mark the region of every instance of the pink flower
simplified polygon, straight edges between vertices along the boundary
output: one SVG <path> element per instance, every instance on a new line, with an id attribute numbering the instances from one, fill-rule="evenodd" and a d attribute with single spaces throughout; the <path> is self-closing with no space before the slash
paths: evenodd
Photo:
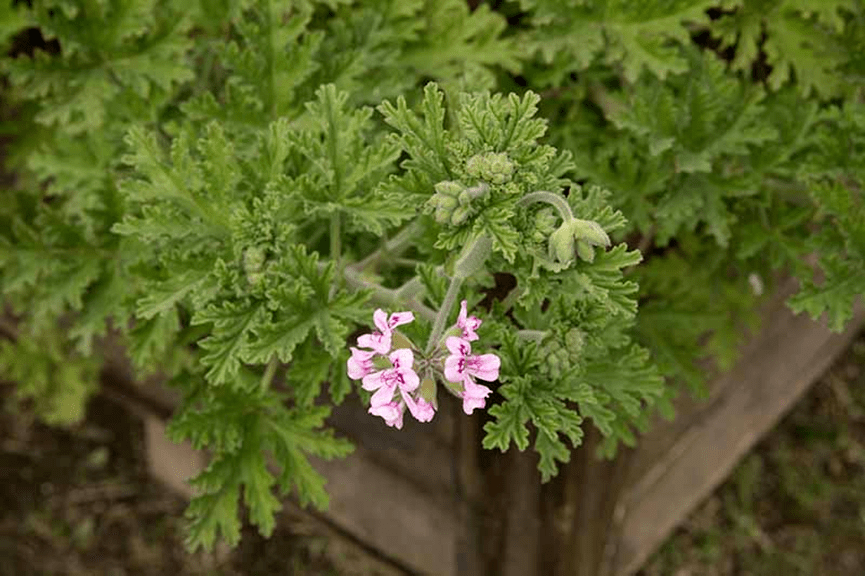
<path id="1" fill-rule="evenodd" d="M 401 429 L 403 425 L 403 416 L 405 408 L 405 403 L 392 401 L 378 406 L 371 406 L 368 412 L 376 416 L 381 416 L 389 427 L 396 427 L 397 429 Z"/>
<path id="2" fill-rule="evenodd" d="M 386 354 L 390 351 L 393 331 L 397 326 L 411 322 L 415 319 L 413 313 L 409 311 L 392 313 L 388 319 L 386 312 L 381 309 L 377 309 L 374 313 L 373 319 L 375 325 L 380 331 L 362 335 L 358 339 L 358 346 L 371 349 L 380 354 Z"/>
<path id="3" fill-rule="evenodd" d="M 349 377 L 356 380 L 361 379 L 365 376 L 375 371 L 372 359 L 376 352 L 373 350 L 362 350 L 352 347 L 350 349 L 352 354 L 347 363 L 347 372 Z"/>
<path id="4" fill-rule="evenodd" d="M 368 391 L 377 390 L 371 399 L 371 407 L 378 407 L 391 402 L 397 387 L 403 392 L 411 392 L 418 388 L 420 382 L 417 374 L 412 370 L 413 360 L 413 352 L 409 349 L 398 349 L 391 353 L 388 357 L 393 367 L 391 368 L 365 375 L 362 380 L 362 387 Z"/>
<path id="5" fill-rule="evenodd" d="M 460 312 L 457 321 L 457 325 L 462 331 L 462 338 L 468 341 L 473 341 L 479 338 L 476 331 L 482 323 L 480 319 L 474 316 L 467 317 L 467 301 L 463 300 L 461 303 Z"/>
<path id="6" fill-rule="evenodd" d="M 485 398 L 492 392 L 490 388 L 476 383 L 469 377 L 463 380 L 465 388 L 462 394 L 463 402 L 463 410 L 469 416 L 475 408 L 485 408 Z"/>
<path id="7" fill-rule="evenodd" d="M 492 381 L 498 378 L 501 362 L 499 357 L 494 354 L 487 354 L 476 356 L 471 354 L 471 346 L 469 342 L 457 337 L 448 337 L 445 344 L 452 354 L 445 359 L 445 377 L 452 382 L 462 382 L 464 388 L 460 395 L 463 399 L 463 409 L 466 414 L 471 414 L 475 408 L 484 408 L 486 397 L 491 393 L 491 389 L 485 386 L 477 384 L 472 377 L 478 378 L 485 381 Z"/>
<path id="8" fill-rule="evenodd" d="M 451 336 L 446 339 L 446 346 L 452 354 L 445 359 L 445 377 L 452 382 L 460 382 L 471 376 L 487 381 L 493 381 L 498 378 L 501 361 L 496 354 L 485 354 L 478 356 L 471 355 L 471 346 L 469 342 L 460 338 Z"/>
<path id="9" fill-rule="evenodd" d="M 420 422 L 427 422 L 431 421 L 435 414 L 435 410 L 432 404 L 428 402 L 422 397 L 418 397 L 417 400 L 413 399 L 410 394 L 403 391 L 402 396 L 412 415 Z"/>

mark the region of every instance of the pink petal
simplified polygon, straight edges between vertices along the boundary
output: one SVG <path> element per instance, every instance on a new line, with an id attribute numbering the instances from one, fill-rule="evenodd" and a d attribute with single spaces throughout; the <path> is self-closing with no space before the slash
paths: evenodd
<path id="1" fill-rule="evenodd" d="M 416 402 L 409 394 L 403 393 L 401 394 L 412 415 L 420 422 L 427 422 L 431 421 L 435 414 L 435 410 L 431 404 L 422 398 L 418 398 Z"/>
<path id="2" fill-rule="evenodd" d="M 388 325 L 387 319 L 387 315 L 385 311 L 381 309 L 376 309 L 373 316 L 374 324 L 379 330 L 382 334 L 387 334 L 392 331 Z"/>
<path id="3" fill-rule="evenodd" d="M 464 382 L 464 389 L 463 396 L 467 395 L 474 398 L 485 398 L 493 391 L 485 385 L 478 384 L 470 378 L 465 378 Z"/>
<path id="4" fill-rule="evenodd" d="M 478 378 L 485 381 L 493 381 L 498 378 L 501 361 L 497 355 L 493 354 L 482 354 L 484 355 L 470 357 L 468 372 Z"/>
<path id="5" fill-rule="evenodd" d="M 485 408 L 485 400 L 481 398 L 463 397 L 463 409 L 465 414 L 470 415 L 472 414 L 474 409 L 479 408 Z"/>
<path id="6" fill-rule="evenodd" d="M 465 357 L 471 353 L 471 346 L 468 341 L 458 337 L 451 336 L 447 338 L 445 343 L 447 348 L 452 354 Z"/>
<path id="7" fill-rule="evenodd" d="M 383 418 L 388 426 L 401 429 L 403 424 L 403 415 L 405 406 L 401 401 L 398 405 L 395 401 L 381 406 L 373 407 L 369 408 L 369 413 Z"/>
<path id="8" fill-rule="evenodd" d="M 371 406 L 378 407 L 386 404 L 392 401 L 396 387 L 386 385 L 380 387 L 372 396 L 370 402 Z"/>
<path id="9" fill-rule="evenodd" d="M 485 408 L 485 399 L 492 391 L 487 387 L 476 383 L 467 377 L 464 382 L 465 389 L 462 395 L 463 399 L 463 409 L 466 414 L 472 414 L 473 410 L 477 408 Z"/>
<path id="10" fill-rule="evenodd" d="M 369 391 L 376 390 L 386 383 L 384 379 L 384 375 L 385 371 L 378 371 L 366 375 L 362 377 L 362 388 Z"/>
<path id="11" fill-rule="evenodd" d="M 462 327 L 466 320 L 467 316 L 467 303 L 466 299 L 461 301 L 459 316 L 458 314 L 457 325 Z"/>
<path id="12" fill-rule="evenodd" d="M 362 378 L 374 370 L 370 360 L 375 353 L 374 351 L 360 350 L 351 346 L 352 355 L 347 361 L 347 372 L 349 377 L 356 380 Z"/>
<path id="13" fill-rule="evenodd" d="M 410 392 L 418 388 L 420 381 L 419 376 L 412 370 L 401 370 L 399 373 L 402 378 L 402 382 L 399 386 L 400 390 Z"/>
<path id="14" fill-rule="evenodd" d="M 465 340 L 472 341 L 479 339 L 479 338 L 475 331 L 481 324 L 481 320 L 475 316 L 467 317 L 467 301 L 463 300 L 461 303 L 460 311 L 457 322 L 457 326 L 463 331 L 463 337 Z"/>
<path id="15" fill-rule="evenodd" d="M 481 326 L 482 322 L 479 318 L 472 316 L 467 319 L 463 328 L 466 339 L 471 341 L 479 338 L 477 334 L 476 335 L 476 330 Z"/>
<path id="16" fill-rule="evenodd" d="M 465 358 L 457 355 L 452 355 L 446 358 L 444 374 L 448 381 L 455 382 L 459 382 L 463 380 L 465 373 Z"/>
<path id="17" fill-rule="evenodd" d="M 409 311 L 403 312 L 398 312 L 391 314 L 390 318 L 387 323 L 388 328 L 391 330 L 400 325 L 406 324 L 411 322 L 415 319 L 413 313 Z"/>
<path id="18" fill-rule="evenodd" d="M 376 353 L 385 355 L 390 351 L 392 338 L 390 332 L 385 333 L 374 333 L 361 335 L 358 339 L 358 346 L 371 349 Z"/>
<path id="19" fill-rule="evenodd" d="M 357 380 L 362 378 L 369 373 L 365 366 L 359 363 L 355 358 L 352 357 L 347 360 L 347 373 L 350 379 Z"/>
<path id="20" fill-rule="evenodd" d="M 412 369 L 413 363 L 413 353 L 411 349 L 399 349 L 392 352 L 388 357 L 394 368 L 399 371 Z"/>

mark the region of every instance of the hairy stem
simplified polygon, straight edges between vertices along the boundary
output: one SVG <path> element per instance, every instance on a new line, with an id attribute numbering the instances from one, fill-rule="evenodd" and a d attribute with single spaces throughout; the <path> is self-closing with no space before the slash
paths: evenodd
<path id="1" fill-rule="evenodd" d="M 563 196 L 546 191 L 535 191 L 524 196 L 515 204 L 520 205 L 525 205 L 538 202 L 543 202 L 551 205 L 558 211 L 563 221 L 567 222 L 575 218 L 574 217 L 569 205 Z"/>
<path id="2" fill-rule="evenodd" d="M 261 380 L 261 387 L 264 391 L 269 388 L 274 376 L 279 363 L 277 355 L 273 354 L 266 368 Z"/>
<path id="3" fill-rule="evenodd" d="M 342 278 L 341 269 L 341 223 L 339 213 L 331 215 L 330 226 L 330 258 L 335 262 L 337 273 L 337 278 Z"/>
<path id="4" fill-rule="evenodd" d="M 491 249 L 491 239 L 486 235 L 481 235 L 476 237 L 468 244 L 464 248 L 454 267 L 454 272 L 446 294 L 437 315 L 425 350 L 428 355 L 437 344 L 444 330 L 445 323 L 458 297 L 460 289 L 465 279 L 482 269 Z"/>
<path id="5" fill-rule="evenodd" d="M 417 231 L 417 221 L 411 223 L 400 231 L 392 238 L 383 243 L 381 247 L 353 265 L 356 270 L 365 270 L 371 266 L 377 264 L 379 260 L 388 255 L 398 255 L 403 253 L 410 245 Z"/>
<path id="6" fill-rule="evenodd" d="M 376 304 L 384 306 L 399 306 L 407 308 L 428 321 L 434 322 L 437 316 L 435 311 L 413 298 L 405 294 L 401 294 L 399 290 L 395 290 L 383 287 L 378 284 L 365 279 L 355 270 L 351 267 L 346 267 L 343 272 L 343 277 L 348 285 L 357 290 L 362 289 L 371 290 L 371 301 Z"/>
<path id="7" fill-rule="evenodd" d="M 548 335 L 549 331 L 535 330 L 531 330 L 526 329 L 517 331 L 517 336 L 525 339 L 532 340 L 539 343 Z"/>
<path id="8" fill-rule="evenodd" d="M 436 316 L 433 327 L 424 353 L 429 354 L 437 344 L 444 330 L 445 324 L 452 308 L 457 299 L 464 279 L 460 276 L 455 275 L 452 278 L 443 302 Z"/>
<path id="9" fill-rule="evenodd" d="M 424 292 L 424 288 L 423 284 L 418 276 L 415 276 L 398 288 L 396 290 L 397 297 L 404 299 L 408 299 L 416 297 Z"/>
<path id="10" fill-rule="evenodd" d="M 523 294 L 523 290 L 519 285 L 510 290 L 503 300 L 501 300 L 501 304 L 504 310 L 507 310 L 513 307 L 517 299 Z"/>

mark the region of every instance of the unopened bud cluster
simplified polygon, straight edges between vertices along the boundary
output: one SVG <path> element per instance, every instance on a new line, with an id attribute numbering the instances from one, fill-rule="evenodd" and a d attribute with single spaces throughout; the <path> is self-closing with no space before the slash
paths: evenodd
<path id="1" fill-rule="evenodd" d="M 459 225 L 463 223 L 477 210 L 477 206 L 472 205 L 473 201 L 484 198 L 488 193 L 489 189 L 487 185 L 482 183 L 472 187 L 468 187 L 454 181 L 442 181 L 435 185 L 436 192 L 428 202 L 427 206 L 434 210 L 434 218 L 439 224 Z"/>
<path id="2" fill-rule="evenodd" d="M 592 262 L 595 256 L 594 247 L 599 246 L 605 247 L 610 245 L 610 238 L 600 225 L 593 221 L 572 218 L 566 221 L 556 230 L 552 234 L 549 239 L 549 247 L 550 257 L 564 264 L 572 262 L 576 256 L 585 261 Z"/>

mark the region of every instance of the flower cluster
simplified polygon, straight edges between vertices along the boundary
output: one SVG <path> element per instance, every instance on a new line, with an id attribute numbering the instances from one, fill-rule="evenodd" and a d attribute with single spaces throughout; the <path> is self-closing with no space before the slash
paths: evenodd
<path id="1" fill-rule="evenodd" d="M 437 407 L 435 378 L 444 379 L 447 389 L 463 400 L 463 408 L 466 414 L 471 414 L 475 408 L 484 408 L 486 398 L 491 392 L 490 388 L 476 383 L 475 378 L 489 382 L 498 379 L 500 360 L 495 354 L 473 355 L 470 342 L 479 339 L 476 331 L 481 324 L 481 319 L 467 314 L 467 303 L 463 300 L 456 324 L 434 350 L 415 365 L 415 354 L 421 354 L 409 339 L 396 331 L 396 327 L 414 321 L 412 312 L 397 312 L 388 316 L 381 308 L 375 311 L 373 318 L 377 331 L 358 337 L 358 348 L 351 347 L 351 356 L 347 362 L 347 371 L 350 378 L 361 381 L 364 389 L 373 392 L 368 413 L 382 417 L 388 426 L 402 428 L 406 406 L 417 421 L 428 422 L 433 418 Z M 418 370 L 424 375 L 422 385 Z M 396 341 L 403 347 L 393 347 Z"/>

